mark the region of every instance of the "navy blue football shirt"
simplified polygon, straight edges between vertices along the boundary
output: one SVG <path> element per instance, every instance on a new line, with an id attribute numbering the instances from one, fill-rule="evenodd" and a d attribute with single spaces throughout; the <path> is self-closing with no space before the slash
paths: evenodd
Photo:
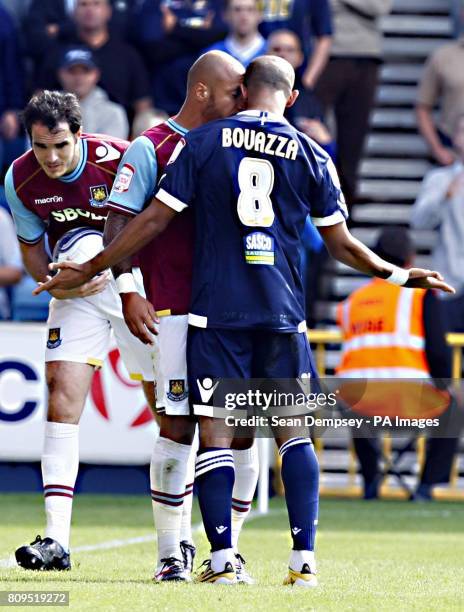
<path id="1" fill-rule="evenodd" d="M 299 132 L 283 118 L 259 111 L 246 111 L 233 117 L 216 121 L 187 133 L 185 144 L 174 163 L 167 166 L 156 197 L 178 212 L 189 206 L 195 210 L 196 234 L 192 295 L 189 323 L 196 326 L 229 329 L 266 329 L 282 332 L 305 331 L 304 293 L 300 270 L 301 237 L 308 213 L 317 227 L 343 222 L 347 214 L 335 169 L 328 155 L 305 135 Z"/>

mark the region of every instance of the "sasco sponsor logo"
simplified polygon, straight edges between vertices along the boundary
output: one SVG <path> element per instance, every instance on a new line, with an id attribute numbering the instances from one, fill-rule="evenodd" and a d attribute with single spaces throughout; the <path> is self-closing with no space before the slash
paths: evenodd
<path id="1" fill-rule="evenodd" d="M 256 232 L 258 233 L 249 234 L 246 238 L 246 248 L 251 249 L 267 251 L 273 250 L 273 239 L 269 236 L 265 234 Z"/>
<path id="2" fill-rule="evenodd" d="M 35 204 L 46 204 L 61 203 L 63 202 L 63 198 L 64 197 L 55 195 L 50 197 L 44 198 L 38 198 L 34 200 Z"/>
<path id="3" fill-rule="evenodd" d="M 94 221 L 101 221 L 106 219 L 106 215 L 101 215 L 91 212 L 91 211 L 78 208 L 67 208 L 60 211 L 51 211 L 51 215 L 53 218 L 53 220 L 59 223 L 64 222 L 69 222 L 74 221 L 79 218 L 83 218 L 90 219 Z"/>
<path id="4" fill-rule="evenodd" d="M 26 397 L 16 404 L 12 410 L 2 399 L 0 402 L 0 422 L 17 422 L 26 419 L 33 414 L 39 404 L 40 400 L 29 397 Z M 20 361 L 10 360 L 0 361 L 0 383 L 4 376 L 12 375 L 19 375 L 24 381 L 31 382 L 35 382 L 39 381 L 39 375 L 33 366 Z"/>

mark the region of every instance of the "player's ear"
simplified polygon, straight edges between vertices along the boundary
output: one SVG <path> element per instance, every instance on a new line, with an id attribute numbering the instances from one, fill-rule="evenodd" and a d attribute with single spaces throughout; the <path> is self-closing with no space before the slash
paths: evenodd
<path id="1" fill-rule="evenodd" d="M 195 89 L 195 95 L 198 100 L 202 102 L 204 102 L 208 100 L 210 96 L 210 92 L 209 87 L 205 84 L 201 82 L 200 82 L 196 84 Z"/>
<path id="2" fill-rule="evenodd" d="M 289 108 L 294 105 L 299 95 L 299 90 L 295 90 L 297 89 L 293 90 L 287 101 L 286 106 L 286 108 Z"/>
<path id="3" fill-rule="evenodd" d="M 75 134 L 76 139 L 77 139 L 81 138 L 83 131 L 82 125 Z"/>
<path id="4" fill-rule="evenodd" d="M 248 91 L 246 87 L 243 83 L 240 83 L 240 85 L 241 95 L 244 102 L 245 107 L 246 107 L 248 99 Z"/>

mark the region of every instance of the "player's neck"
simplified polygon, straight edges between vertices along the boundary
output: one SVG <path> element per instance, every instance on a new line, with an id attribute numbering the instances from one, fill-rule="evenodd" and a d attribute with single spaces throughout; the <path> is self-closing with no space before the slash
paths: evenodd
<path id="1" fill-rule="evenodd" d="M 265 97 L 259 97 L 252 99 L 248 98 L 247 110 L 265 111 L 270 113 L 279 117 L 283 117 L 283 113 L 282 104 L 276 101 L 275 102 Z"/>
<path id="2" fill-rule="evenodd" d="M 201 126 L 205 123 L 201 113 L 196 109 L 188 104 L 189 103 L 184 103 L 178 114 L 173 116 L 172 119 L 179 125 L 183 128 L 187 130 L 191 130 Z"/>

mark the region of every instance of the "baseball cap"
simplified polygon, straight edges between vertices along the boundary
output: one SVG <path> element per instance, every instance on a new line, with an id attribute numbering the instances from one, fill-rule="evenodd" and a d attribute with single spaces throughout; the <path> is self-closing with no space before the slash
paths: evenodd
<path id="1" fill-rule="evenodd" d="M 61 68 L 68 68 L 72 66 L 79 65 L 85 66 L 90 69 L 98 68 L 94 60 L 92 52 L 88 49 L 84 48 L 72 48 L 67 50 L 64 54 L 62 58 L 61 64 Z"/>

